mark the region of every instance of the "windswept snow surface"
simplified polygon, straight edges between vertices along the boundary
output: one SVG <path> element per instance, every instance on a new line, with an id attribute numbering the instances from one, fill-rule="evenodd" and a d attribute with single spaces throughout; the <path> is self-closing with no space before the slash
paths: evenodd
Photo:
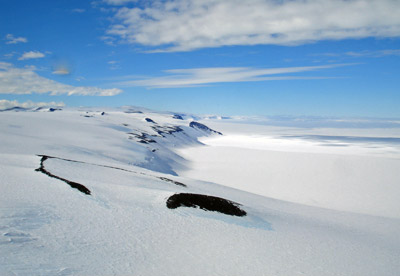
<path id="1" fill-rule="evenodd" d="M 333 130 L 252 126 L 248 124 L 226 124 L 211 120 L 200 122 L 225 135 L 212 134 L 190 127 L 190 115 L 176 120 L 172 113 L 159 113 L 141 109 L 126 108 L 121 110 L 87 109 L 65 109 L 47 113 L 47 109 L 0 112 L 0 275 L 319 275 L 400 275 L 400 259 L 399 179 L 398 146 L 394 129 L 382 130 L 385 139 L 364 139 L 350 138 L 351 130 L 341 130 L 337 138 Z M 222 198 L 238 203 L 248 215 L 240 217 L 186 207 L 168 209 L 166 200 L 175 193 L 203 194 Z M 83 185 L 91 191 L 90 196 L 72 188 L 60 179 Z M 56 178 L 37 171 L 43 159 L 40 155 L 51 156 L 42 162 L 45 170 Z M 318 174 L 311 174 L 306 165 L 313 165 Z M 201 162 L 213 163 L 211 167 L 200 167 Z M 290 169 L 297 161 L 302 164 L 300 168 Z M 267 176 L 266 168 L 270 174 L 260 186 L 260 178 Z M 329 146 L 325 144 L 346 144 L 346 146 Z M 329 179 L 328 183 L 316 183 Z"/>

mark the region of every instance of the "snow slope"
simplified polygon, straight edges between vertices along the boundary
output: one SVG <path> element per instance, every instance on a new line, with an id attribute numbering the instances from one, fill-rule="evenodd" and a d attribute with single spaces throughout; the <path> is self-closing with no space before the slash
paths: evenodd
<path id="1" fill-rule="evenodd" d="M 50 112 L 46 109 L 19 112 L 9 111 L 0 113 L 0 275 L 262 275 L 400 275 L 400 254 L 400 219 L 324 209 L 275 199 L 194 178 L 182 176 L 183 172 L 191 170 L 193 164 L 180 155 L 178 148 L 192 149 L 194 145 L 201 146 L 197 139 L 204 136 L 216 139 L 224 136 L 190 127 L 191 119 L 175 119 L 171 113 L 157 113 L 146 110 L 125 108 L 121 110 L 67 109 Z M 234 201 L 248 214 L 243 218 L 187 207 L 172 209 L 166 207 L 167 198 L 176 193 L 190 193 L 210 195 Z M 63 180 L 84 185 L 90 192 L 90 196 L 73 188 Z M 54 177 L 37 170 L 41 166 Z M 212 124 L 210 128 L 226 133 Z M 249 177 L 248 184 L 257 178 Z"/>

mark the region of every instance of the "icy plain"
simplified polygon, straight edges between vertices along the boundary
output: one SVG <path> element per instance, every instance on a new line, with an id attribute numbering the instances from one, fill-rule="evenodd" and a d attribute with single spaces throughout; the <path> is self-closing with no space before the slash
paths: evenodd
<path id="1" fill-rule="evenodd" d="M 163 113 L 129 107 L 121 109 L 111 109 L 15 110 L 0 112 L 0 275 L 308 275 L 400 275 L 400 270 L 400 158 L 399 127 L 307 127 L 263 125 L 236 120 L 197 117 L 183 114 Z M 169 209 L 166 205 L 167 198 L 177 193 L 193 193 L 219 197 L 238 203 L 248 215 L 239 217 L 188 207 Z M 197 120 L 224 135 L 190 127 L 192 120 Z M 73 188 L 63 180 L 83 185 L 90 191 L 90 195 Z M 41 164 L 54 178 L 40 171 Z"/>

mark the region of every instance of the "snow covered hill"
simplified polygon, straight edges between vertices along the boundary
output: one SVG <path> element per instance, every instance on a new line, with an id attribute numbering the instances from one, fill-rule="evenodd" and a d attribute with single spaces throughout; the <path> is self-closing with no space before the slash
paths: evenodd
<path id="1" fill-rule="evenodd" d="M 344 211 L 323 208 L 319 205 L 311 206 L 280 200 L 254 190 L 252 182 L 257 180 L 256 174 L 243 180 L 242 184 L 213 182 L 204 175 L 184 174 L 197 169 L 192 149 L 212 147 L 209 137 L 225 143 L 234 136 L 226 127 L 211 121 L 194 122 L 194 117 L 181 114 L 155 112 L 139 108 L 107 109 L 72 108 L 54 109 L 42 108 L 38 110 L 24 110 L 16 109 L 0 112 L 0 275 L 308 275 L 400 275 L 400 218 L 393 216 L 362 214 L 348 208 Z M 397 153 L 392 151 L 393 166 L 388 169 L 393 172 L 398 164 Z M 389 187 L 390 201 L 399 197 L 392 191 L 398 191 L 398 187 Z M 307 152 L 311 150 L 302 144 L 295 147 Z M 232 179 L 235 174 L 224 171 L 227 179 Z M 232 167 L 231 172 L 245 169 L 241 163 L 242 168 Z M 391 207 L 392 214 L 399 205 L 395 204 Z M 249 189 L 244 188 L 243 181 L 248 182 Z M 206 158 L 215 158 L 215 151 Z M 224 150 L 219 155 L 230 156 Z M 216 168 L 223 170 L 220 164 L 215 164 Z"/>

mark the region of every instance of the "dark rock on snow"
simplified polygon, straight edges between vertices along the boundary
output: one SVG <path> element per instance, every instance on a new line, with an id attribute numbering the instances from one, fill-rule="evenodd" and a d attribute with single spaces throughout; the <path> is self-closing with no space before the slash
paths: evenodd
<path id="1" fill-rule="evenodd" d="M 39 169 L 34 170 L 40 172 L 52 178 L 54 178 L 62 181 L 69 185 L 72 188 L 77 189 L 81 192 L 85 194 L 90 195 L 91 193 L 91 191 L 83 185 L 66 179 L 60 177 L 53 174 L 47 170 L 46 169 L 44 165 L 44 163 L 47 159 L 54 158 L 49 156 L 43 155 L 41 155 L 41 160 Z"/>
<path id="2" fill-rule="evenodd" d="M 130 109 L 130 110 L 125 111 L 125 113 L 132 114 L 136 114 L 134 113 L 139 114 L 143 114 L 143 112 L 142 111 Z"/>
<path id="3" fill-rule="evenodd" d="M 183 193 L 175 194 L 169 197 L 166 203 L 167 207 L 171 209 L 175 209 L 179 207 L 185 207 L 200 208 L 207 211 L 216 211 L 225 214 L 235 216 L 245 216 L 248 214 L 240 208 L 239 209 L 240 204 L 221 198 L 217 197 L 199 194 Z"/>
<path id="4" fill-rule="evenodd" d="M 187 187 L 187 185 L 177 181 L 175 181 L 165 177 L 159 177 L 159 179 L 164 181 L 172 183 L 179 186 L 186 187 Z"/>
<path id="5" fill-rule="evenodd" d="M 221 135 L 222 135 L 222 133 L 214 130 L 212 129 L 211 129 L 205 125 L 195 121 L 191 121 L 193 122 L 190 122 L 189 126 L 196 129 L 208 132 L 215 133 Z"/>
<path id="6" fill-rule="evenodd" d="M 138 138 L 138 142 L 141 143 L 145 144 L 156 143 L 156 141 L 155 140 L 148 137 L 148 134 L 144 133 L 139 134 L 133 133 L 129 133 L 127 134 L 134 136 L 137 140 Z M 132 139 L 132 137 L 128 137 L 131 139 Z"/>
<path id="7" fill-rule="evenodd" d="M 158 126 L 152 126 L 152 129 L 161 136 L 164 137 L 165 134 L 171 134 L 179 132 L 181 132 L 184 130 L 181 127 L 177 126 L 162 126 L 156 125 Z"/>

